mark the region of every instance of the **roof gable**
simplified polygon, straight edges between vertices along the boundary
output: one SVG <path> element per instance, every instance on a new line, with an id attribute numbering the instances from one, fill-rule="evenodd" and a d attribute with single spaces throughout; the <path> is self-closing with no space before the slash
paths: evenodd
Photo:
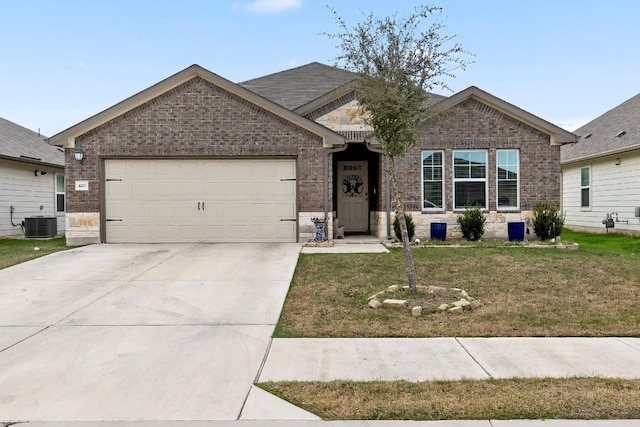
<path id="1" fill-rule="evenodd" d="M 35 164 L 44 164 L 56 167 L 64 167 L 64 152 L 57 148 L 51 146 L 46 143 L 46 137 L 30 130 L 10 121 L 0 118 L 0 158 Z"/>
<path id="2" fill-rule="evenodd" d="M 609 155 L 640 149 L 640 93 L 581 127 L 574 132 L 579 135 L 578 143 L 563 146 L 561 150 L 561 163 L 567 163 L 586 160 Z"/>
<path id="3" fill-rule="evenodd" d="M 526 111 L 474 86 L 472 86 L 447 98 L 439 102 L 433 106 L 434 112 L 443 112 L 469 99 L 474 99 L 489 106 L 550 136 L 551 145 L 559 145 L 576 141 L 576 135 L 561 128 Z"/>
<path id="4" fill-rule="evenodd" d="M 198 77 L 256 105 L 323 138 L 324 145 L 328 146 L 345 144 L 344 138 L 336 133 L 281 106 L 243 87 L 221 77 L 195 64 L 148 88 L 93 116 L 49 138 L 49 144 L 71 148 L 75 147 L 75 138 L 127 112 L 192 79 Z"/>
<path id="5" fill-rule="evenodd" d="M 313 62 L 305 65 L 239 83 L 243 87 L 252 91 L 284 107 L 302 114 L 306 112 L 297 110 L 333 92 L 339 92 L 338 97 L 350 90 L 348 84 L 357 79 L 358 74 L 339 68 L 330 66 L 317 62 Z"/>

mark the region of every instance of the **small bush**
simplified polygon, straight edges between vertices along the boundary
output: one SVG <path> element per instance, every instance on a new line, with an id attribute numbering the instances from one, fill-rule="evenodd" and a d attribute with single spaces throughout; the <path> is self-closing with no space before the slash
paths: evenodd
<path id="1" fill-rule="evenodd" d="M 547 240 L 561 235 L 564 223 L 564 216 L 559 212 L 559 207 L 555 202 L 547 201 L 541 201 L 536 204 L 534 208 L 533 221 L 533 225 L 536 236 L 542 240 Z"/>
<path id="2" fill-rule="evenodd" d="M 475 205 L 473 206 L 467 206 L 465 212 L 457 217 L 457 222 L 460 226 L 464 238 L 471 241 L 475 241 L 480 239 L 484 233 L 484 225 L 486 221 L 486 217 L 482 213 L 481 209 L 479 205 Z"/>
<path id="3" fill-rule="evenodd" d="M 404 214 L 407 226 L 407 230 L 409 241 L 412 241 L 415 233 L 415 225 L 411 215 L 407 213 Z M 393 226 L 395 234 L 398 240 L 402 240 L 400 225 L 397 215 L 394 219 Z"/>

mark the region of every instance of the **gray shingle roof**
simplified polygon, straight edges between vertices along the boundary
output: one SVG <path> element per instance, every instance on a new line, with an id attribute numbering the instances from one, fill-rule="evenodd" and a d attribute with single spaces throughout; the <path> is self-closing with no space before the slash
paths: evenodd
<path id="1" fill-rule="evenodd" d="M 561 163 L 565 163 L 589 159 L 636 149 L 640 151 L 640 93 L 573 132 L 579 136 L 578 143 L 568 144 L 561 147 Z"/>
<path id="2" fill-rule="evenodd" d="M 39 134 L 10 121 L 0 118 L 0 158 L 38 164 L 45 164 L 55 166 L 64 167 L 64 153 L 57 148 L 48 144 L 45 137 Z"/>
<path id="3" fill-rule="evenodd" d="M 239 83 L 239 85 L 290 110 L 294 110 L 356 79 L 358 74 L 342 69 L 326 65 L 317 62 L 313 62 L 302 66 Z"/>

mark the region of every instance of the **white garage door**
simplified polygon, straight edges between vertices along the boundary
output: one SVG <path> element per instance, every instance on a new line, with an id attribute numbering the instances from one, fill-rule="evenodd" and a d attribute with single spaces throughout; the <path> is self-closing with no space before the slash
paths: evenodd
<path id="1" fill-rule="evenodd" d="M 242 160 L 238 159 L 228 160 L 211 159 L 201 160 L 114 160 L 105 161 L 106 241 L 112 243 L 185 242 L 296 242 L 296 178 L 295 160 L 289 159 Z"/>

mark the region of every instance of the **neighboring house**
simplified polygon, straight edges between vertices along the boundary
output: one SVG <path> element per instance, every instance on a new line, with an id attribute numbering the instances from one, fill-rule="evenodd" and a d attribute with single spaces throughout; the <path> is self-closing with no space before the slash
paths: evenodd
<path id="1" fill-rule="evenodd" d="M 563 146 L 561 150 L 561 160 L 563 175 L 563 190 L 562 209 L 566 215 L 565 224 L 572 229 L 599 232 L 612 231 L 640 235 L 640 93 L 575 131 L 579 138 L 576 143 Z M 613 219 L 614 228 L 607 229 L 603 222 L 608 216 Z"/>
<path id="2" fill-rule="evenodd" d="M 196 64 L 49 139 L 51 144 L 66 147 L 67 199 L 67 239 L 70 244 L 95 242 L 302 241 L 313 237 L 312 217 L 338 217 L 346 233 L 370 233 L 386 238 L 389 207 L 383 157 L 359 111 L 354 89 L 356 74 L 318 63 L 313 63 L 235 85 Z M 535 202 L 543 199 L 560 200 L 560 144 L 576 140 L 574 135 L 474 87 L 448 97 L 432 96 L 437 116 L 424 125 L 418 144 L 400 161 L 400 180 L 407 206 L 417 220 L 419 236 L 428 236 L 428 223 L 443 220 L 452 225 L 468 203 L 478 202 L 489 215 L 488 234 L 506 235 L 506 221 L 527 218 Z M 84 154 L 83 164 L 73 159 L 76 152 Z"/>
<path id="3" fill-rule="evenodd" d="M 4 119 L 0 118 L 0 237 L 12 237 L 23 236 L 23 222 L 26 218 L 34 216 L 55 217 L 57 233 L 62 235 L 64 231 L 65 199 L 64 166 L 64 154 L 62 149 L 48 145 L 44 136 Z"/>

